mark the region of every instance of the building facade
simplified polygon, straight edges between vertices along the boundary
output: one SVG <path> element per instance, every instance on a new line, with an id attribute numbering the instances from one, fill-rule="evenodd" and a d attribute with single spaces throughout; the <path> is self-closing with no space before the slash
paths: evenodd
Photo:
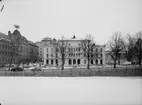
<path id="1" fill-rule="evenodd" d="M 16 58 L 17 56 L 17 52 L 15 51 L 13 51 L 11 43 L 9 39 L 8 38 L 4 38 L 1 36 L 5 36 L 1 34 L 3 33 L 0 33 L 0 65 L 3 65 L 9 63 L 11 59 L 11 56 L 13 56 L 12 62 L 15 63 L 17 62 Z"/>
<path id="2" fill-rule="evenodd" d="M 67 46 L 68 46 L 67 50 L 68 54 L 67 52 L 65 60 L 65 65 L 63 66 L 83 66 L 87 65 L 87 60 L 88 62 L 87 58 L 84 57 L 83 53 L 83 49 L 81 45 L 82 43 L 82 39 L 78 39 L 75 38 L 66 40 L 64 41 L 67 42 Z M 59 42 L 54 39 L 48 38 L 47 37 L 45 41 L 44 39 L 43 50 L 43 56 L 44 64 L 50 66 L 61 66 L 62 61 L 61 60 L 61 56 L 57 50 L 57 42 Z M 99 57 L 96 58 L 92 58 L 90 61 L 90 65 L 105 65 L 105 45 L 95 45 L 94 50 L 97 51 Z"/>
<path id="3" fill-rule="evenodd" d="M 39 61 L 43 61 L 43 43 L 41 42 L 36 42 L 36 44 L 38 47 L 38 57 Z"/>
<path id="4" fill-rule="evenodd" d="M 33 58 L 34 56 L 34 59 L 38 57 L 38 46 L 36 46 L 36 44 L 29 41 L 23 36 L 22 36 L 18 30 L 15 30 L 12 34 L 9 30 L 8 35 L 6 35 L 2 33 L 0 33 L 0 65 L 7 64 L 9 64 L 11 59 L 12 59 L 12 63 L 18 63 L 19 61 L 22 62 L 26 62 L 31 60 L 31 54 Z"/>
<path id="5" fill-rule="evenodd" d="M 120 64 L 126 61 L 127 61 L 126 52 L 122 52 L 118 53 L 120 54 L 117 59 L 116 64 Z M 114 59 L 112 58 L 111 51 L 107 50 L 109 51 L 106 51 L 106 64 L 110 65 L 108 64 L 114 64 Z"/>

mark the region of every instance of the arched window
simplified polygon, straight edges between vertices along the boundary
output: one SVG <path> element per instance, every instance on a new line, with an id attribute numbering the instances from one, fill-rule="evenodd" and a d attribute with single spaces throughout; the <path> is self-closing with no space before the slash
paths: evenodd
<path id="1" fill-rule="evenodd" d="M 46 60 L 46 64 L 49 64 L 49 60 Z"/>
<path id="2" fill-rule="evenodd" d="M 53 60 L 51 60 L 51 64 L 53 65 Z"/>
<path id="3" fill-rule="evenodd" d="M 98 60 L 96 59 L 95 63 L 98 64 Z"/>
<path id="4" fill-rule="evenodd" d="M 93 60 L 91 60 L 91 64 L 93 64 Z"/>
<path id="5" fill-rule="evenodd" d="M 84 64 L 86 64 L 86 60 L 84 60 Z"/>
<path id="6" fill-rule="evenodd" d="M 76 64 L 76 59 L 73 59 L 73 64 Z"/>
<path id="7" fill-rule="evenodd" d="M 100 62 L 101 66 L 103 64 L 103 60 L 101 58 Z"/>
<path id="8" fill-rule="evenodd" d="M 68 63 L 69 63 L 70 66 L 72 63 L 70 58 Z"/>
<path id="9" fill-rule="evenodd" d="M 56 58 L 56 63 L 58 66 L 58 60 Z"/>
<path id="10" fill-rule="evenodd" d="M 78 59 L 77 64 L 80 64 L 80 59 Z"/>

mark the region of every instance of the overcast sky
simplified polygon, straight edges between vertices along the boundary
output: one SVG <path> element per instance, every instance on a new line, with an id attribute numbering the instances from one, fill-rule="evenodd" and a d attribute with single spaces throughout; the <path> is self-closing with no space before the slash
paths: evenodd
<path id="1" fill-rule="evenodd" d="M 0 8 L 5 3 L 5 7 L 3 11 L 4 12 L 0 12 L 0 32 L 6 33 L 6 35 L 9 30 L 13 31 L 14 29 L 13 25 L 16 24 L 20 25 L 20 29 L 19 29 L 23 36 L 32 41 L 39 41 L 43 38 L 48 36 L 58 38 L 63 35 L 67 37 L 72 37 L 75 29 L 75 33 L 76 37 L 81 37 L 85 36 L 86 32 L 91 34 L 95 37 L 95 41 L 99 44 L 105 44 L 113 33 L 114 32 L 119 31 L 125 34 L 126 33 L 134 33 L 139 31 L 142 30 L 142 0 L 5 0 L 4 2 L 0 4 Z"/>

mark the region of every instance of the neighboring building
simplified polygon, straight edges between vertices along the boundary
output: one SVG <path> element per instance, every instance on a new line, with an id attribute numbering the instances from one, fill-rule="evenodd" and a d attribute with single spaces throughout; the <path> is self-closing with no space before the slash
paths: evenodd
<path id="1" fill-rule="evenodd" d="M 11 55 L 13 55 L 13 61 L 11 62 L 16 63 L 17 61 L 16 60 L 17 52 L 16 51 L 12 51 L 12 48 L 10 40 L 8 36 L 9 35 L 6 35 L 2 33 L 0 33 L 0 65 L 3 65 L 9 63 L 9 62 L 11 59 Z"/>
<path id="2" fill-rule="evenodd" d="M 39 47 L 34 43 L 30 41 L 28 41 L 29 47 L 29 60 L 34 62 L 37 61 L 38 61 L 38 51 Z"/>
<path id="3" fill-rule="evenodd" d="M 13 56 L 12 60 L 13 59 L 12 63 L 17 63 L 18 61 L 25 62 L 31 61 L 31 54 L 33 58 L 34 56 L 34 60 L 36 58 L 37 61 L 38 53 L 38 46 L 36 46 L 36 44 L 29 41 L 23 36 L 22 36 L 18 30 L 15 30 L 12 34 L 9 30 L 8 35 L 6 35 L 2 33 L 0 33 L 0 65 L 4 64 L 8 64 L 10 63 L 11 55 L 13 55 Z M 19 45 L 19 50 L 16 51 L 15 49 L 13 52 L 12 47 L 13 47 L 11 43 L 13 42 L 20 42 L 18 43 Z"/>
<path id="4" fill-rule="evenodd" d="M 81 48 L 82 40 L 83 39 L 79 39 L 74 38 L 67 40 L 64 41 L 67 41 L 68 45 L 68 52 L 69 50 L 67 58 L 65 60 L 65 66 L 80 66 L 87 65 L 87 59 L 85 58 L 84 57 L 82 53 L 83 53 L 83 49 Z M 42 41 L 43 45 L 43 57 L 44 63 L 45 65 L 54 66 L 60 66 L 61 64 L 60 54 L 58 54 L 56 50 L 57 42 L 55 39 L 47 38 Z M 90 62 L 91 65 L 105 65 L 105 45 L 96 45 L 94 48 L 96 52 L 96 49 L 99 57 L 92 59 Z"/>
<path id="5" fill-rule="evenodd" d="M 105 51 L 106 53 L 105 52 L 106 56 L 106 64 L 114 64 L 114 59 L 113 59 L 109 50 Z M 120 58 L 118 58 L 116 63 L 118 64 L 119 62 L 120 64 L 123 63 L 124 61 L 128 61 L 126 59 L 126 52 L 120 52 Z"/>
<path id="6" fill-rule="evenodd" d="M 41 42 L 36 42 L 36 44 L 38 47 L 38 59 L 41 61 L 43 61 L 43 43 Z"/>

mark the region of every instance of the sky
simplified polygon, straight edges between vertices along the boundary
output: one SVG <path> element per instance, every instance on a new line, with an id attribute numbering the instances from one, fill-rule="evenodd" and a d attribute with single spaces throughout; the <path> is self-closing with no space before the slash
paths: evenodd
<path id="1" fill-rule="evenodd" d="M 3 3 L 5 5 L 4 9 L 0 14 L 0 32 L 7 34 L 9 30 L 13 32 L 14 28 L 13 24 L 17 24 L 21 26 L 19 30 L 23 36 L 24 36 L 29 40 L 33 41 L 34 42 L 39 41 L 43 38 L 46 37 L 59 38 L 63 36 L 70 38 L 75 34 L 76 37 L 81 38 L 86 36 L 86 34 L 91 34 L 94 38 L 95 42 L 98 44 L 106 44 L 112 35 L 113 33 L 118 31 L 125 35 L 128 33 L 133 34 L 139 31 L 142 31 L 142 0 L 4 0 L 0 5 L 1 8 Z"/>
<path id="2" fill-rule="evenodd" d="M 138 77 L 103 77 L 71 77 L 65 78 L 67 77 L 26 77 L 0 77 L 0 101 L 1 105 L 141 105 L 142 103 L 142 78 Z"/>

